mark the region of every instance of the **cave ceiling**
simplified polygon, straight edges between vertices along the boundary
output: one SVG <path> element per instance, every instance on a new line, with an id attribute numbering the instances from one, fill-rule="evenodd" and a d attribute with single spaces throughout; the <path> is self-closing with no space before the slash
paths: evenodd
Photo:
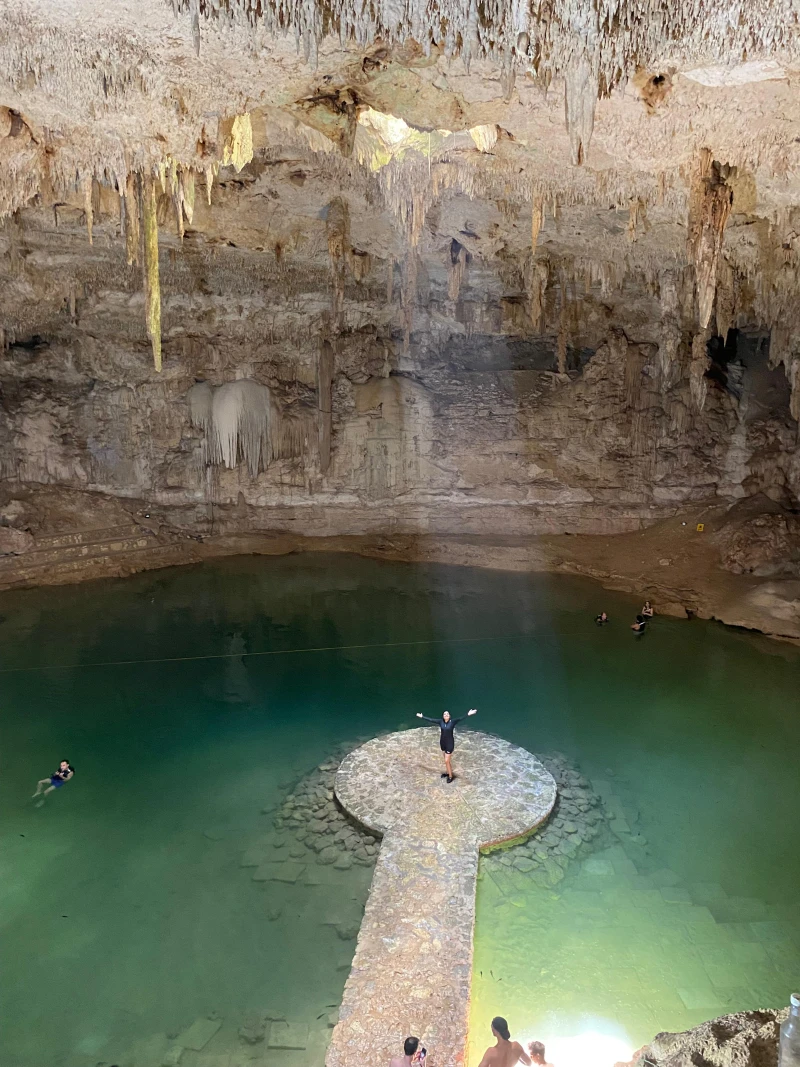
<path id="1" fill-rule="evenodd" d="M 144 308 L 135 306 L 161 366 L 161 289 L 184 292 L 187 313 L 197 286 L 235 295 L 280 278 L 285 292 L 306 292 L 306 315 L 341 335 L 355 291 L 361 316 L 411 336 L 415 309 L 441 287 L 451 300 L 519 304 L 513 330 L 536 334 L 555 316 L 564 330 L 566 303 L 585 300 L 584 335 L 569 342 L 597 346 L 611 324 L 632 329 L 668 350 L 685 330 L 704 341 L 735 326 L 772 332 L 772 361 L 784 363 L 791 385 L 800 374 L 800 317 L 796 311 L 797 255 L 800 244 L 800 11 L 792 0 L 620 3 L 559 0 L 536 4 L 415 3 L 370 5 L 266 4 L 259 0 L 16 0 L 5 4 L 0 40 L 0 245 L 4 286 L 0 304 L 7 339 L 48 333 L 75 313 L 76 299 L 117 279 L 120 291 L 145 291 Z"/>

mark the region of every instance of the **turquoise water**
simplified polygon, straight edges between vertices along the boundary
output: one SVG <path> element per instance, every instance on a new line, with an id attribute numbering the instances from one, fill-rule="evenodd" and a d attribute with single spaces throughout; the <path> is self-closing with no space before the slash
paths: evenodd
<path id="1" fill-rule="evenodd" d="M 638 602 L 578 580 L 314 555 L 278 559 L 246 558 L 67 588 L 22 591 L 0 595 L 3 774 L 0 849 L 0 997 L 4 1006 L 3 1063 L 9 1067 L 92 1067 L 99 1062 L 154 1067 L 194 1021 L 212 1015 L 221 1023 L 202 1051 L 184 1052 L 180 1067 L 231 1067 L 266 1054 L 236 1035 L 254 1012 L 283 1015 L 305 1035 L 306 1050 L 269 1052 L 275 1067 L 321 1064 L 327 1034 L 326 1015 L 340 998 L 354 947 L 335 927 L 361 913 L 371 871 L 316 868 L 311 860 L 296 884 L 254 881 L 241 856 L 255 845 L 282 850 L 271 837 L 271 807 L 339 744 L 415 722 L 413 713 L 479 707 L 479 724 L 535 751 L 562 751 L 604 794 L 610 814 L 632 832 L 604 838 L 601 852 L 577 860 L 554 890 L 540 890 L 522 876 L 479 881 L 471 1046 L 483 1048 L 487 1019 L 503 1012 L 519 1034 L 557 1038 L 610 1027 L 632 1047 L 661 1029 L 681 1027 L 736 1007 L 786 1003 L 798 970 L 800 857 L 793 823 L 800 796 L 796 650 L 708 623 L 657 619 L 641 641 L 627 629 Z M 76 766 L 76 778 L 37 809 L 28 797 L 63 756 Z M 591 623 L 602 607 L 613 617 L 606 630 Z"/>

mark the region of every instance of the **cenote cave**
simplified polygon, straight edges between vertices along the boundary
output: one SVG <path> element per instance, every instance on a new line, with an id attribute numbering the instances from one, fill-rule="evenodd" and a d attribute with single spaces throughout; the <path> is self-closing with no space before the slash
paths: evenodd
<path id="1" fill-rule="evenodd" d="M 11 1067 L 753 1067 L 800 1065 L 800 857 L 793 827 L 800 800 L 800 450 L 800 11 L 795 0 L 560 0 L 507 4 L 452 0 L 329 4 L 313 0 L 0 0 L 0 798 L 0 1066 Z"/>

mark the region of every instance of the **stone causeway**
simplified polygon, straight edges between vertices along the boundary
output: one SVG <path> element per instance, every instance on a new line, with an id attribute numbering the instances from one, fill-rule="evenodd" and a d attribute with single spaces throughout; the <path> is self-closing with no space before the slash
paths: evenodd
<path id="1" fill-rule="evenodd" d="M 346 757 L 336 775 L 335 792 L 338 802 L 353 818 L 383 837 L 352 965 L 326 1059 L 326 1067 L 380 1066 L 401 1053 L 405 1036 L 418 1035 L 429 1052 L 428 1067 L 462 1067 L 465 1057 L 471 987 L 476 884 L 480 849 L 512 840 L 531 832 L 549 816 L 556 799 L 556 782 L 534 755 L 497 737 L 471 729 L 458 731 L 453 762 L 456 778 L 452 784 L 439 777 L 443 768 L 436 727 L 425 727 L 391 734 L 368 742 Z"/>

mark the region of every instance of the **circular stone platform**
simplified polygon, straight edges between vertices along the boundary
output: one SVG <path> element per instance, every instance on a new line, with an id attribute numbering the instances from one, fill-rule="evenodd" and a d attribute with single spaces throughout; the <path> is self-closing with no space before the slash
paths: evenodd
<path id="1" fill-rule="evenodd" d="M 557 793 L 555 780 L 532 754 L 499 738 L 470 729 L 458 731 L 453 765 L 457 778 L 450 784 L 440 777 L 443 765 L 435 726 L 396 733 L 368 742 L 344 758 L 333 786 L 339 803 L 362 824 L 383 835 L 370 893 L 342 1003 L 326 1057 L 326 1067 L 384 1064 L 400 1053 L 407 1034 L 419 1034 L 438 1067 L 464 1067 L 469 1010 L 479 848 L 525 835 L 545 820 L 553 807 Z"/>
<path id="2" fill-rule="evenodd" d="M 437 728 L 427 727 L 395 733 L 368 742 L 348 755 L 339 767 L 334 786 L 337 800 L 356 820 L 382 835 L 392 831 L 426 837 L 425 828 L 440 839 L 449 832 L 480 847 L 518 837 L 534 829 L 550 814 L 556 799 L 556 782 L 534 755 L 502 739 L 471 729 L 457 729 L 453 767 L 457 778 L 450 784 L 440 777 L 443 767 Z"/>

